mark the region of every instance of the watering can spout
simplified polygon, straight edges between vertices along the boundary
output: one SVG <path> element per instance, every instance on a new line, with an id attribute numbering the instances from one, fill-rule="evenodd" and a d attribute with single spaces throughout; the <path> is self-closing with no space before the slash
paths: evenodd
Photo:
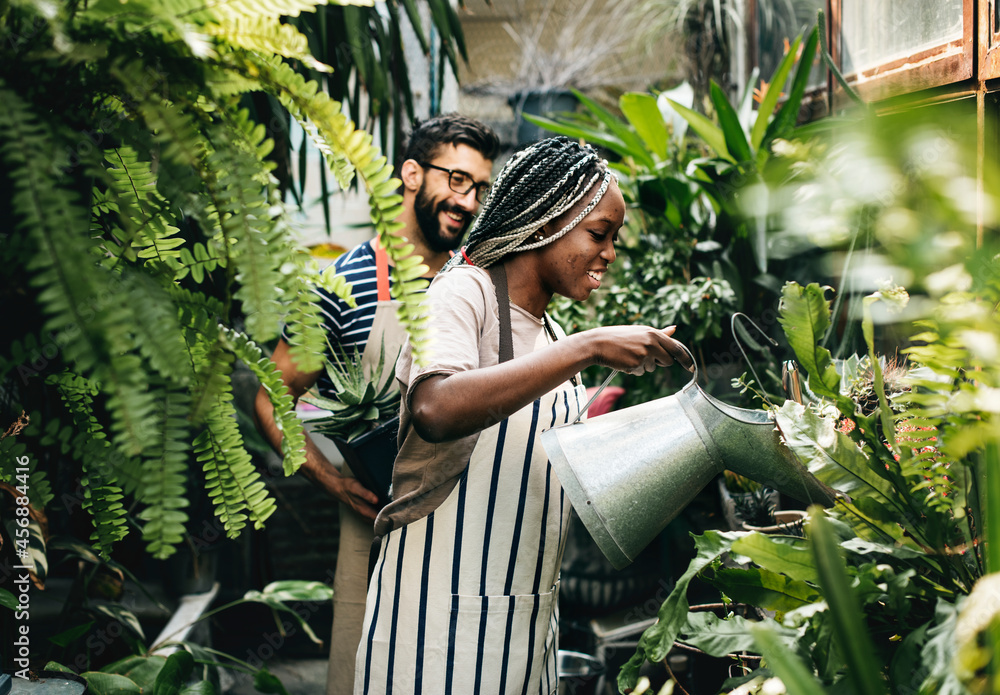
<path id="1" fill-rule="evenodd" d="M 734 407 L 711 397 L 697 385 L 697 371 L 689 384 L 671 396 L 603 415 L 599 418 L 547 430 L 540 439 L 569 498 L 597 545 L 616 568 L 626 567 L 713 478 L 727 468 L 803 502 L 833 505 L 834 492 L 811 475 L 784 444 L 767 412 Z"/>

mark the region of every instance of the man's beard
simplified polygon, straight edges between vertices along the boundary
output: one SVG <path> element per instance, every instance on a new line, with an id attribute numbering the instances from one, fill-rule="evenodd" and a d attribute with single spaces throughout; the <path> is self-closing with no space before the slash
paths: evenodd
<path id="1" fill-rule="evenodd" d="M 471 222 L 471 216 L 468 212 L 448 205 L 443 201 L 436 203 L 426 194 L 425 186 L 421 185 L 416 197 L 414 208 L 415 217 L 429 249 L 436 253 L 441 253 L 454 250 L 458 248 Z M 460 233 L 453 237 L 442 234 L 442 230 L 438 215 L 442 210 L 462 214 L 466 219 Z"/>

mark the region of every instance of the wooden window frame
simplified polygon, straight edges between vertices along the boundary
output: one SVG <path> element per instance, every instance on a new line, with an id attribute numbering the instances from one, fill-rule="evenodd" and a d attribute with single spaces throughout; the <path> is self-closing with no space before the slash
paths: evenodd
<path id="1" fill-rule="evenodd" d="M 899 95 L 952 84 L 973 78 L 976 60 L 975 51 L 976 0 L 963 0 L 963 34 L 961 38 L 915 54 L 870 68 L 845 75 L 846 80 L 866 101 L 873 102 Z M 842 0 L 829 0 L 830 32 L 830 48 L 835 64 L 842 65 Z M 838 85 L 834 85 L 834 101 L 839 104 L 846 96 Z M 996 59 L 1000 68 L 1000 49 Z M 998 0 L 987 0 L 992 3 Z"/>
<path id="2" fill-rule="evenodd" d="M 979 0 L 978 56 L 979 60 L 979 70 L 978 79 L 984 80 L 1000 77 L 1000 29 L 997 12 L 998 0 Z"/>

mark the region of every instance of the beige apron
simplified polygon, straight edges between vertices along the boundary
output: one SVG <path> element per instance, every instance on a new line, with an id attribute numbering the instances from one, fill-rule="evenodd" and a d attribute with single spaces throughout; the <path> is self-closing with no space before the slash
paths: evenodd
<path id="1" fill-rule="evenodd" d="M 425 695 L 552 694 L 557 692 L 558 576 L 571 507 L 538 439 L 542 431 L 574 419 L 585 401 L 585 390 L 566 383 L 498 424 L 482 432 L 458 484 L 443 504 L 426 517 L 390 532 L 383 537 L 368 596 L 368 616 L 357 658 L 356 695 Z M 542 347 L 548 339 L 543 330 L 535 349 Z"/>
<path id="2" fill-rule="evenodd" d="M 328 670 L 327 695 L 349 695 L 353 692 L 355 657 L 361 636 L 366 601 L 369 554 L 373 540 L 373 522 L 360 516 L 344 503 L 339 503 L 340 537 L 334 581 L 333 624 Z M 390 299 L 387 253 L 375 239 L 372 243 L 376 259 L 377 300 L 372 327 L 361 360 L 366 373 L 371 373 L 378 366 L 384 339 L 385 359 L 380 387 L 396 374 L 393 366 L 400 350 L 407 338 L 396 317 L 397 302 Z M 353 477 L 350 467 L 345 464 L 341 471 L 344 476 Z"/>

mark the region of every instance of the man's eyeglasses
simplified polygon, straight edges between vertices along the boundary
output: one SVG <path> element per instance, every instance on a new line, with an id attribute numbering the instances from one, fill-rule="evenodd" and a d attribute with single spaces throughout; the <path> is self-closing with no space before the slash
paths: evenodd
<path id="1" fill-rule="evenodd" d="M 438 170 L 449 174 L 449 186 L 452 191 L 461 195 L 465 195 L 475 188 L 475 197 L 478 203 L 484 203 L 492 185 L 488 182 L 484 182 L 476 183 L 472 176 L 466 172 L 459 170 L 454 170 L 423 162 L 417 162 L 421 167 Z"/>

